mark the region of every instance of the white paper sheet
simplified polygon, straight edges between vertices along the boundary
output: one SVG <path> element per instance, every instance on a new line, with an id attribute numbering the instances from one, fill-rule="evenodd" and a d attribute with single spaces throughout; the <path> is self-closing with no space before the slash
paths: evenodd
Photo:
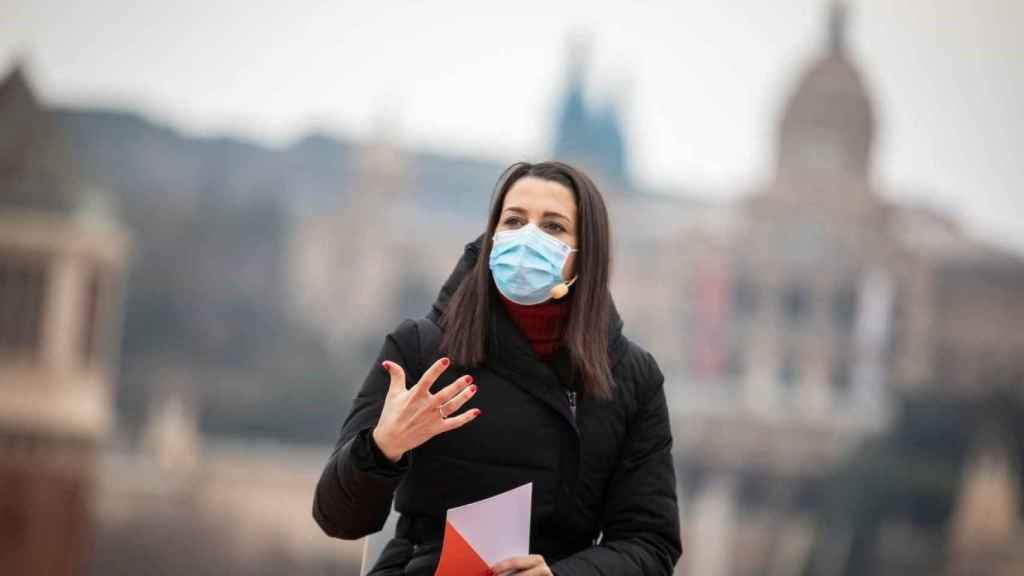
<path id="1" fill-rule="evenodd" d="M 466 540 L 483 560 L 491 565 L 511 557 L 528 555 L 529 550 L 532 492 L 532 482 L 486 499 L 462 506 L 450 509 L 447 514 L 447 520 Z"/>

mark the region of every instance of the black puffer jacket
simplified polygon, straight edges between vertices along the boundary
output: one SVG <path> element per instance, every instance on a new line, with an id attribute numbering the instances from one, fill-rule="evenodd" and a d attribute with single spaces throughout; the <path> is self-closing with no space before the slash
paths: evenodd
<path id="1" fill-rule="evenodd" d="M 466 373 L 472 374 L 479 391 L 466 407 L 480 407 L 482 415 L 462 428 L 434 437 L 393 464 L 383 457 L 369 435 L 379 417 L 390 378 L 379 365 L 385 358 L 405 367 L 410 387 L 439 355 L 435 350 L 421 350 L 420 323 L 408 320 L 387 336 L 381 354 L 354 401 L 337 443 L 316 488 L 312 515 L 328 535 L 350 540 L 380 530 L 395 498 L 395 507 L 401 514 L 396 536 L 389 542 L 371 575 L 432 575 L 437 564 L 446 510 L 502 492 L 530 481 L 534 484 L 530 552 L 543 555 L 556 575 L 669 575 L 681 552 L 671 434 L 661 373 L 653 357 L 622 334 L 622 321 L 613 306 L 609 328 L 609 355 L 615 387 L 612 401 L 580 396 L 574 416 L 565 390 L 575 386 L 567 355 L 557 352 L 551 366 L 540 361 L 501 305 L 492 308 L 488 361 L 475 369 L 450 366 L 431 390 L 436 391 Z M 470 243 L 427 317 L 436 324 L 452 294 L 476 260 L 480 250 L 480 240 Z"/>

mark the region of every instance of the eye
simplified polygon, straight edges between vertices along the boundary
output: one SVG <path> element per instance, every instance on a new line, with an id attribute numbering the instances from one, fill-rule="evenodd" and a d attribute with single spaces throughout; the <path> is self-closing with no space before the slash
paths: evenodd
<path id="1" fill-rule="evenodd" d="M 565 228 L 560 224 L 556 222 L 549 221 L 544 223 L 544 229 L 549 232 L 553 234 L 561 233 L 565 231 Z"/>
<path id="2" fill-rule="evenodd" d="M 522 225 L 522 219 L 517 216 L 507 216 L 502 222 L 503 225 L 508 226 L 518 226 Z"/>

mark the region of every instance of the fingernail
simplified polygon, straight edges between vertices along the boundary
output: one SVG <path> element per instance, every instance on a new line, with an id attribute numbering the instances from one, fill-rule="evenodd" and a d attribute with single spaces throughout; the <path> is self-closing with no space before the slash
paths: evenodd
<path id="1" fill-rule="evenodd" d="M 450 361 L 448 358 L 443 358 L 441 361 L 442 366 L 446 367 L 449 365 Z"/>
<path id="2" fill-rule="evenodd" d="M 381 365 L 383 369 L 388 370 L 388 361 L 383 361 L 381 364 Z"/>
<path id="3" fill-rule="evenodd" d="M 467 384 L 471 384 L 474 382 L 474 378 L 470 375 L 471 376 L 467 376 L 466 379 Z"/>
<path id="4" fill-rule="evenodd" d="M 470 393 L 472 394 L 476 392 L 477 390 L 477 386 L 473 385 L 472 384 L 469 388 Z"/>
<path id="5" fill-rule="evenodd" d="M 474 409 L 474 417 L 476 417 L 480 415 L 482 413 L 480 409 Z"/>

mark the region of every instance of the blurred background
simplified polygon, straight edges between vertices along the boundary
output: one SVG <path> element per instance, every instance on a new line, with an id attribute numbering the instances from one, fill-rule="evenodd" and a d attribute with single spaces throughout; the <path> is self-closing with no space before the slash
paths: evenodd
<path id="1" fill-rule="evenodd" d="M 563 159 L 594 174 L 610 206 L 615 246 L 613 292 L 628 335 L 653 352 L 663 369 L 672 414 L 685 552 L 676 573 L 697 575 L 1024 574 L 1024 460 L 1024 161 L 1024 3 L 1008 0 L 825 0 L 595 3 L 347 2 L 62 2 L 0 1 L 0 565 L 6 574 L 358 574 L 361 544 L 327 539 L 311 520 L 312 491 L 351 401 L 387 332 L 406 317 L 423 316 L 466 244 L 482 232 L 491 191 L 502 169 L 515 160 Z"/>

